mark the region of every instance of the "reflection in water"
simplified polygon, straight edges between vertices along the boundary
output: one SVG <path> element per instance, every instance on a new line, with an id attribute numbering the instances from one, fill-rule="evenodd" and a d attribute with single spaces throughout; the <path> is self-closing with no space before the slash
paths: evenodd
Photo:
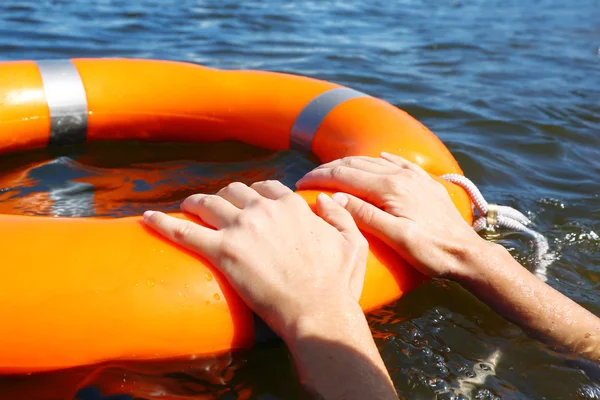
<path id="1" fill-rule="evenodd" d="M 169 399 L 212 399 L 228 393 L 239 399 L 249 399 L 249 389 L 231 380 L 235 373 L 244 363 L 241 358 L 230 355 L 197 360 L 156 362 L 151 361 L 142 363 L 125 362 L 109 363 L 102 365 L 78 368 L 66 371 L 42 373 L 26 377 L 16 377 L 11 380 L 0 381 L 0 391 L 3 399 L 51 400 L 60 399 L 111 400 L 136 398 Z"/>
<path id="2" fill-rule="evenodd" d="M 236 143 L 200 144 L 184 144 L 98 143 L 90 145 L 67 148 L 49 157 L 46 150 L 3 157 L 0 161 L 0 213 L 45 216 L 91 217 L 119 217 L 139 215 L 148 209 L 170 212 L 179 211 L 179 205 L 184 198 L 195 193 L 214 193 L 231 182 L 240 181 L 248 184 L 265 179 L 277 179 L 292 188 L 301 176 L 318 164 L 307 155 L 292 151 L 275 153 Z"/>

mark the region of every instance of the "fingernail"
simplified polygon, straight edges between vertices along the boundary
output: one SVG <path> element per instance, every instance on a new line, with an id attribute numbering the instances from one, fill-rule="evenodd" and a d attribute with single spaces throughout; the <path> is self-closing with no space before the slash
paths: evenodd
<path id="1" fill-rule="evenodd" d="M 332 199 L 341 206 L 344 207 L 348 204 L 349 200 L 349 198 L 345 195 L 341 193 L 335 193 L 332 195 Z"/>
<path id="2" fill-rule="evenodd" d="M 329 196 L 324 193 L 320 193 L 317 198 L 324 202 L 331 202 L 333 201 Z"/>
<path id="3" fill-rule="evenodd" d="M 146 211 L 145 211 L 143 215 L 144 219 L 146 219 L 146 220 L 150 218 L 155 212 L 156 211 L 150 210 Z"/>
<path id="4" fill-rule="evenodd" d="M 391 156 L 393 155 L 387 152 L 381 152 L 380 155 L 383 156 Z"/>

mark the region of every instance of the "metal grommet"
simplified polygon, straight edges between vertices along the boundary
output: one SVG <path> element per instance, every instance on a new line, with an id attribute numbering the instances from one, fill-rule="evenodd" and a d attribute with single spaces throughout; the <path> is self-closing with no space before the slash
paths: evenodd
<path id="1" fill-rule="evenodd" d="M 497 226 L 498 222 L 498 207 L 500 207 L 496 204 L 488 204 L 488 209 L 486 217 L 486 220 L 488 227 L 493 227 Z"/>

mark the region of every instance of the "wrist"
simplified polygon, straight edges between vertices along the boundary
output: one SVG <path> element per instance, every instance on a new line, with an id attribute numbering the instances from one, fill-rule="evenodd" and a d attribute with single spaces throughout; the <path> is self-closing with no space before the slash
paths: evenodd
<path id="1" fill-rule="evenodd" d="M 307 338 L 324 338 L 328 340 L 344 340 L 348 339 L 349 332 L 356 332 L 356 329 L 362 327 L 368 327 L 365 315 L 357 301 L 353 298 L 342 298 L 337 297 L 334 301 L 328 302 L 321 305 L 318 309 L 314 309 L 309 312 L 305 312 L 298 316 L 288 324 L 284 332 L 280 335 L 292 351 L 296 347 Z"/>
<path id="2" fill-rule="evenodd" d="M 372 398 L 381 399 L 398 399 L 391 380 L 373 339 L 365 316 L 356 300 L 350 296 L 345 300 L 332 296 L 333 301 L 325 307 L 321 306 L 313 313 L 306 313 L 299 317 L 284 339 L 291 353 L 301 383 L 311 398 L 360 399 Z"/>
<path id="3" fill-rule="evenodd" d="M 491 270 L 497 270 L 499 265 L 506 266 L 505 258 L 509 257 L 512 261 L 512 257 L 504 247 L 498 244 L 485 240 L 477 235 L 474 239 L 464 243 L 461 247 L 454 252 L 454 263 L 448 274 L 442 277 L 456 281 L 461 284 L 475 281 L 483 276 L 487 272 Z"/>

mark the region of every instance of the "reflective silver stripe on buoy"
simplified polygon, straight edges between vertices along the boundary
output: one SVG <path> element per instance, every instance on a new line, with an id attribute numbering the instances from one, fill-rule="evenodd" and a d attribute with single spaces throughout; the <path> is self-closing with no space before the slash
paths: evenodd
<path id="1" fill-rule="evenodd" d="M 292 128 L 290 136 L 290 148 L 296 150 L 307 152 L 311 151 L 314 136 L 322 122 L 325 118 L 334 108 L 348 100 L 360 97 L 368 97 L 367 94 L 348 88 L 336 88 L 323 93 L 311 100 L 299 114 Z"/>
<path id="2" fill-rule="evenodd" d="M 79 73 L 71 60 L 45 60 L 36 62 L 41 74 L 51 120 L 50 145 L 59 145 L 83 143 L 86 137 L 88 124 L 88 109 L 85 89 Z"/>

